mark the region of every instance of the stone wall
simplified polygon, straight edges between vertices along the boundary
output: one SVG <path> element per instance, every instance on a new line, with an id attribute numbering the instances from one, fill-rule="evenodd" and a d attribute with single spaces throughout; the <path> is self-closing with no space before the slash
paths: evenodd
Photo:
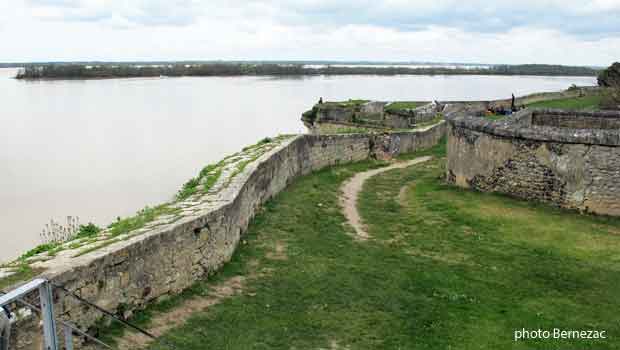
<path id="1" fill-rule="evenodd" d="M 262 204 L 282 190 L 299 176 L 333 165 L 363 160 L 379 153 L 389 152 L 393 155 L 435 145 L 445 133 L 446 124 L 442 123 L 423 131 L 381 135 L 382 142 L 377 142 L 376 136 L 365 134 L 339 135 L 300 135 L 284 142 L 252 163 L 224 189 L 207 201 L 195 201 L 186 216 L 177 221 L 157 226 L 141 234 L 77 257 L 59 257 L 45 263 L 47 269 L 42 276 L 75 292 L 83 298 L 125 317 L 163 296 L 178 293 L 217 270 L 230 259 L 250 221 Z M 57 290 L 55 311 L 60 318 L 70 320 L 81 328 L 94 334 L 101 314 L 78 303 L 70 297 L 63 297 Z M 40 333 L 31 318 L 26 317 L 18 324 L 13 343 L 17 349 L 36 349 L 40 339 Z"/>
<path id="2" fill-rule="evenodd" d="M 551 203 L 562 207 L 606 215 L 620 215 L 620 136 L 617 130 L 591 129 L 576 129 L 556 126 L 560 125 L 596 126 L 598 122 L 591 124 L 569 117 L 570 123 L 556 123 L 556 118 L 562 118 L 553 111 L 542 111 L 538 114 L 530 112 L 529 116 L 523 114 L 512 120 L 493 122 L 481 118 L 461 116 L 448 118 L 448 142 L 447 179 L 459 186 L 483 191 L 498 192 L 521 198 Z M 555 126 L 535 124 L 525 125 L 523 121 L 542 121 L 547 116 L 554 116 L 544 123 Z M 599 118 L 611 118 L 610 114 Z M 614 118 L 620 118 L 620 112 Z"/>
<path id="3" fill-rule="evenodd" d="M 415 150 L 427 148 L 434 146 L 446 133 L 446 124 L 443 123 L 438 126 L 427 127 L 423 132 L 428 136 L 426 137 L 415 137 L 415 133 L 407 132 L 401 132 L 387 133 L 376 135 L 371 139 L 373 146 L 371 150 L 373 158 L 387 160 L 393 158 L 396 154 L 414 152 Z"/>
<path id="4" fill-rule="evenodd" d="M 510 97 L 506 99 L 483 101 L 442 101 L 441 104 L 444 105 L 442 113 L 446 116 L 457 114 L 459 115 L 482 116 L 489 109 L 497 109 L 499 108 L 510 109 L 512 101 Z M 601 90 L 596 87 L 575 87 L 564 91 L 537 93 L 521 96 L 515 98 L 515 106 L 520 107 L 533 103 L 558 99 L 573 98 L 596 95 L 600 94 Z"/>
<path id="5" fill-rule="evenodd" d="M 366 114 L 382 114 L 386 104 L 387 106 L 388 102 L 378 101 L 371 101 L 367 103 L 366 103 L 361 106 L 360 112 Z"/>
<path id="6" fill-rule="evenodd" d="M 576 129 L 611 129 L 620 130 L 620 119 L 618 118 L 616 113 L 602 112 L 579 112 L 555 110 L 547 110 L 532 114 L 531 123 L 535 126 L 545 126 Z"/>
<path id="7" fill-rule="evenodd" d="M 321 124 L 330 124 L 353 125 L 363 127 L 385 128 L 398 129 L 409 129 L 414 128 L 417 124 L 429 121 L 435 118 L 440 111 L 440 106 L 435 103 L 425 103 L 421 106 L 412 109 L 392 110 L 387 110 L 386 107 L 390 103 L 378 101 L 372 101 L 357 104 L 347 103 L 327 102 L 315 105 L 312 110 L 307 112 L 302 115 L 302 121 L 313 133 L 317 133 L 316 130 L 321 128 Z M 313 114 L 312 118 L 308 117 Z"/>

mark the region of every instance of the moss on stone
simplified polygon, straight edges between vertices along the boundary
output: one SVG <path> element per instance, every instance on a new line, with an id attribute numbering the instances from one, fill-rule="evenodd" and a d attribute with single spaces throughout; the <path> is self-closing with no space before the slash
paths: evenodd
<path id="1" fill-rule="evenodd" d="M 135 216 L 117 220 L 109 226 L 109 229 L 111 236 L 117 236 L 123 234 L 125 234 L 143 227 L 148 223 L 153 221 L 158 217 L 162 215 L 179 213 L 180 209 L 172 207 L 168 204 L 164 204 L 153 207 L 146 207 L 138 212 Z"/>

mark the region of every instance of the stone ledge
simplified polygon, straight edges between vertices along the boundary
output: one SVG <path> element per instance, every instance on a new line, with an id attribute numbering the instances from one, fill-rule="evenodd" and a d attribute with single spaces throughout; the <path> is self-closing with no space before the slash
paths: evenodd
<path id="1" fill-rule="evenodd" d="M 506 138 L 514 138 L 539 141 L 610 146 L 620 146 L 620 132 L 616 130 L 592 129 L 573 129 L 545 126 L 539 126 L 533 127 L 519 123 L 519 118 L 527 117 L 527 115 L 535 112 L 562 115 L 575 115 L 575 112 L 569 112 L 556 110 L 534 109 L 531 110 L 527 109 L 514 116 L 509 116 L 504 120 L 494 121 L 485 119 L 480 117 L 457 115 L 452 115 L 446 116 L 446 119 L 451 126 L 458 127 Z M 584 112 L 584 114 L 589 116 L 594 115 L 606 118 L 620 118 L 620 112 Z"/>

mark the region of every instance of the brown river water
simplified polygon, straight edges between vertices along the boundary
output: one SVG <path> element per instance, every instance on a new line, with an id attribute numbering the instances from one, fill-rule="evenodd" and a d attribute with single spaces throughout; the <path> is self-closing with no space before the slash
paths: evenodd
<path id="1" fill-rule="evenodd" d="M 185 181 L 195 175 L 202 167 L 265 137 L 285 133 L 304 133 L 305 129 L 299 119 L 301 114 L 321 97 L 327 100 L 345 100 L 351 98 L 386 100 L 467 100 L 504 98 L 540 91 L 553 91 L 568 88 L 571 84 L 595 85 L 595 77 L 465 76 L 406 76 L 270 77 L 216 77 L 121 79 L 78 81 L 49 81 L 29 82 L 12 79 L 16 69 L 0 69 L 0 262 L 14 258 L 40 242 L 40 232 L 51 219 L 64 222 L 67 215 L 79 216 L 81 223 L 94 222 L 104 227 L 118 216 L 128 216 L 146 205 L 154 205 L 171 199 Z"/>

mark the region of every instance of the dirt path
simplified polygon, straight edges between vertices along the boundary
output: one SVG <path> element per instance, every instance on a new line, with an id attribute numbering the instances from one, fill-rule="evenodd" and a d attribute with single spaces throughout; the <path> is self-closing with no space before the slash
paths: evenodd
<path id="1" fill-rule="evenodd" d="M 173 328 L 183 325 L 188 318 L 196 312 L 203 311 L 221 302 L 225 299 L 229 298 L 242 292 L 245 284 L 246 278 L 243 276 L 235 276 L 212 286 L 207 297 L 193 297 L 184 301 L 179 305 L 168 312 L 157 314 L 153 317 L 150 323 L 146 328 L 150 333 L 158 337 L 163 335 L 167 331 Z M 117 345 L 118 349 L 142 349 L 147 347 L 153 341 L 143 334 L 131 331 L 126 331 L 121 338 L 117 338 Z"/>
<path id="2" fill-rule="evenodd" d="M 168 331 L 174 328 L 182 326 L 191 316 L 197 312 L 204 312 L 211 307 L 220 303 L 227 299 L 243 293 L 247 282 L 250 280 L 263 277 L 270 274 L 272 270 L 268 268 L 260 266 L 260 261 L 253 260 L 248 263 L 250 267 L 249 273 L 245 276 L 241 275 L 234 276 L 209 286 L 208 295 L 204 296 L 194 296 L 184 300 L 178 305 L 166 312 L 158 313 L 152 316 L 148 326 L 144 327 L 147 331 L 156 336 L 160 337 Z M 143 349 L 149 346 L 154 340 L 140 333 L 129 330 L 116 339 L 118 349 L 130 349 L 134 350 Z M 271 242 L 266 257 L 271 260 L 284 260 L 288 259 L 286 242 L 276 241 Z M 89 350 L 96 348 L 87 348 Z"/>
<path id="3" fill-rule="evenodd" d="M 357 203 L 358 195 L 362 188 L 366 180 L 376 175 L 390 170 L 404 168 L 430 160 L 432 156 L 424 156 L 408 161 L 396 163 L 390 166 L 359 173 L 344 183 L 341 189 L 341 205 L 348 222 L 355 230 L 357 239 L 364 240 L 368 239 L 369 237 L 361 220 L 357 207 Z"/>

